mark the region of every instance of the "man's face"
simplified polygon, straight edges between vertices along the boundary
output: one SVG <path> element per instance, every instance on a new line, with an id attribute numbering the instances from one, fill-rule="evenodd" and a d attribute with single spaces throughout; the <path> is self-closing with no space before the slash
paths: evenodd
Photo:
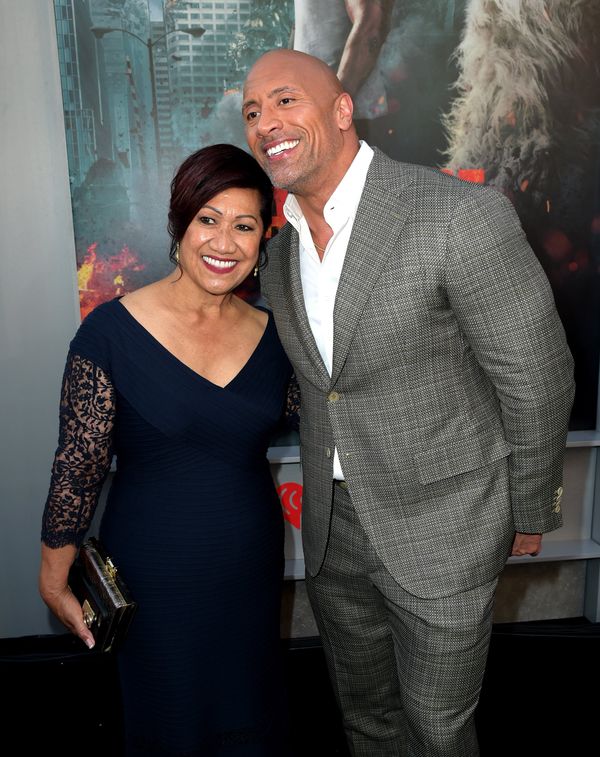
<path id="1" fill-rule="evenodd" d="M 309 195 L 331 181 L 334 166 L 343 142 L 340 126 L 337 105 L 339 97 L 330 80 L 317 66 L 303 65 L 283 55 L 272 54 L 261 58 L 248 75 L 244 89 L 243 114 L 248 145 L 274 185 L 301 195 Z"/>

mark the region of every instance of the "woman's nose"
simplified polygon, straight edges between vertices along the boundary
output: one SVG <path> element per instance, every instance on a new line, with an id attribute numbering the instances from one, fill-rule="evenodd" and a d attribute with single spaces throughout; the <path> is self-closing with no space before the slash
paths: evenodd
<path id="1" fill-rule="evenodd" d="M 234 251 L 236 246 L 232 236 L 231 230 L 223 226 L 215 227 L 215 232 L 211 239 L 211 244 L 212 248 L 222 253 L 230 253 Z"/>

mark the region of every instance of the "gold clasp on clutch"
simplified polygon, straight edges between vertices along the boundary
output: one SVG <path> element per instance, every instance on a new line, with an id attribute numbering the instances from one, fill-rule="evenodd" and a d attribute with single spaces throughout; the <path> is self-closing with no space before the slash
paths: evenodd
<path id="1" fill-rule="evenodd" d="M 83 614 L 83 618 L 84 622 L 89 629 L 92 625 L 96 617 L 96 615 L 93 610 L 87 599 L 86 599 L 82 606 Z"/>
<path id="2" fill-rule="evenodd" d="M 107 558 L 106 563 L 106 570 L 110 579 L 115 580 L 117 573 L 117 569 L 115 565 L 113 563 L 110 558 Z"/>

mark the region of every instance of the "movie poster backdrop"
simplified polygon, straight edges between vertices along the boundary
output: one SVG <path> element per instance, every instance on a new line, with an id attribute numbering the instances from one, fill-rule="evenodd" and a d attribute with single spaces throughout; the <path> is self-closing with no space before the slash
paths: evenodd
<path id="1" fill-rule="evenodd" d="M 506 194 L 514 204 L 532 246 L 549 277 L 576 364 L 577 393 L 571 421 L 572 431 L 596 429 L 600 314 L 600 6 L 597 0 L 390 0 L 360 4 L 334 0 L 272 0 L 201 2 L 178 0 L 54 0 L 75 234 L 81 317 L 99 303 L 161 278 L 171 270 L 166 222 L 170 182 L 179 163 L 192 152 L 211 143 L 230 142 L 246 149 L 240 110 L 242 82 L 250 65 L 264 51 L 278 47 L 296 47 L 321 57 L 334 67 L 375 47 L 377 55 L 361 59 L 353 71 L 364 71 L 358 90 L 350 75 L 345 85 L 353 93 L 359 134 L 395 159 L 429 165 L 471 181 L 488 183 Z M 386 29 L 363 41 L 352 8 L 362 5 L 368 13 L 390 13 Z M 246 281 L 239 293 L 251 302 L 261 298 L 256 279 Z M 272 233 L 284 222 L 279 193 Z"/>

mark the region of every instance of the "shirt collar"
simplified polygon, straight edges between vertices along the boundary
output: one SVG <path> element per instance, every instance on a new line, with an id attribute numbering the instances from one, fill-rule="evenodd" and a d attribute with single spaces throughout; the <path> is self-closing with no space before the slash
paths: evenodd
<path id="1" fill-rule="evenodd" d="M 341 214 L 347 219 L 355 214 L 366 182 L 366 176 L 374 154 L 373 150 L 365 141 L 361 140 L 359 150 L 345 174 L 329 199 L 325 204 L 323 213 L 326 221 L 332 225 L 338 225 L 335 221 L 339 223 Z M 289 192 L 284 203 L 283 210 L 286 218 L 297 230 L 303 217 L 303 213 L 299 204 L 293 193 Z"/>

